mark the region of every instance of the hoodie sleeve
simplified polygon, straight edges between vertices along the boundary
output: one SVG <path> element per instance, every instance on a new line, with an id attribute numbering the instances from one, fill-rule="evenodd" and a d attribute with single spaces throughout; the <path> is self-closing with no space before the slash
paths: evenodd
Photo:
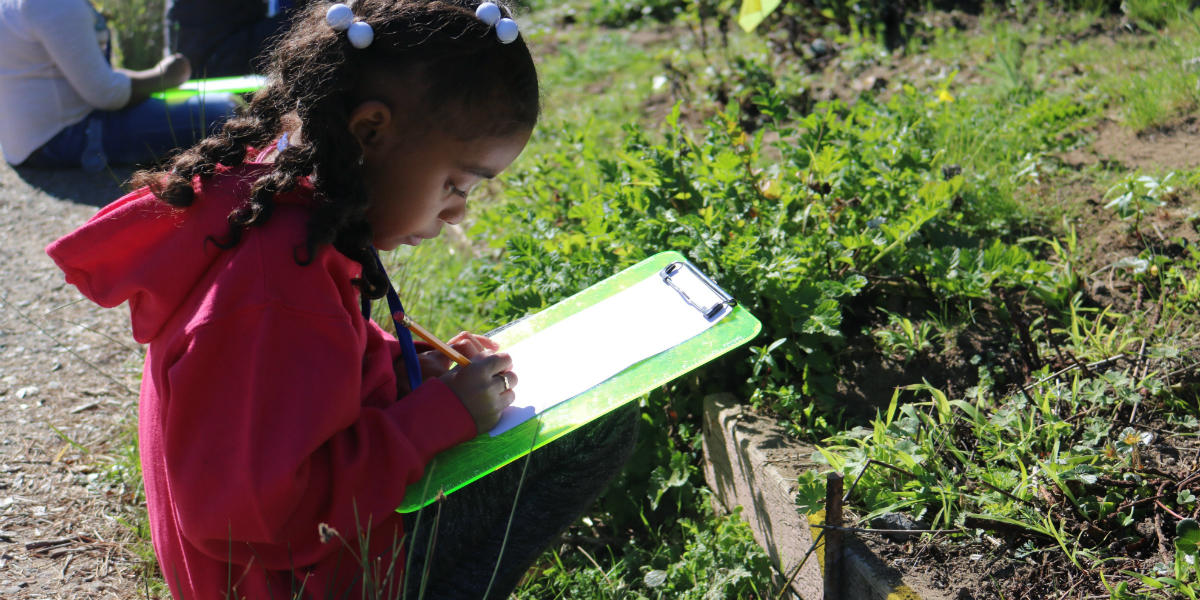
<path id="1" fill-rule="evenodd" d="M 317 524 L 329 523 L 344 535 L 388 522 L 408 485 L 421 478 L 424 466 L 436 453 L 476 435 L 472 419 L 452 391 L 440 380 L 431 380 L 397 402 L 378 407 L 363 406 L 363 397 L 388 391 L 364 389 L 362 349 L 356 342 L 364 333 L 350 319 L 307 313 L 271 302 L 197 327 L 166 376 L 171 398 L 162 426 L 168 483 L 184 536 L 203 552 L 218 560 L 282 569 L 317 562 L 339 545 L 318 543 Z M 388 380 L 394 398 L 395 377 Z"/>

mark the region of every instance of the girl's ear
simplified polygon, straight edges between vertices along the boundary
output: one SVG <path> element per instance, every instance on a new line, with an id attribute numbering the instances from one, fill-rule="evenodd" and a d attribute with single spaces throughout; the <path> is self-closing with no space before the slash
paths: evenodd
<path id="1" fill-rule="evenodd" d="M 369 100 L 360 104 L 351 111 L 348 126 L 351 133 L 358 141 L 363 152 L 364 158 L 369 160 L 373 154 L 377 153 L 386 143 L 393 125 L 393 113 L 386 103 L 375 100 Z"/>

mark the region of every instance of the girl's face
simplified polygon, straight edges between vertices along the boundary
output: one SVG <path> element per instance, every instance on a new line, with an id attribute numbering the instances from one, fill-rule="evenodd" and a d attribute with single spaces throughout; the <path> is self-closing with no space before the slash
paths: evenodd
<path id="1" fill-rule="evenodd" d="M 522 151 L 530 138 L 531 130 L 523 130 L 501 137 L 485 137 L 468 140 L 460 140 L 435 126 L 423 127 L 424 132 L 413 136 L 411 129 L 393 119 L 376 130 L 357 135 L 364 146 L 364 178 L 370 202 L 367 217 L 373 232 L 373 243 L 379 250 L 391 250 L 402 244 L 414 245 L 437 236 L 444 225 L 460 223 L 466 214 L 468 193 L 482 180 L 494 177 L 510 165 Z"/>

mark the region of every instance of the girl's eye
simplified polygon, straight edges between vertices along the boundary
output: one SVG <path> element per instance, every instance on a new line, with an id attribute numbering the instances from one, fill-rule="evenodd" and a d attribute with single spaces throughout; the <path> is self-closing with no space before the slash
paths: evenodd
<path id="1" fill-rule="evenodd" d="M 447 183 L 446 188 L 449 193 L 458 195 L 465 199 L 467 196 L 469 190 L 462 190 L 452 183 Z"/>

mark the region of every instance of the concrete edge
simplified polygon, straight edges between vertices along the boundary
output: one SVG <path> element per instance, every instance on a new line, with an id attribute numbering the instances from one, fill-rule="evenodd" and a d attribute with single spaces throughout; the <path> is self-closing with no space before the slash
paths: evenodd
<path id="1" fill-rule="evenodd" d="M 757 541 L 765 550 L 778 572 L 791 579 L 790 587 L 795 596 L 804 600 L 823 600 L 824 547 L 821 543 L 801 565 L 821 529 L 813 526 L 824 523 L 824 514 L 802 515 L 795 509 L 796 479 L 801 471 L 820 466 L 810 460 L 814 450 L 812 446 L 789 438 L 783 429 L 769 420 L 749 414 L 731 394 L 715 394 L 704 398 L 703 441 L 705 456 L 705 478 L 722 510 L 729 511 L 739 506 Z M 856 600 L 923 600 L 898 573 L 849 533 L 845 538 L 843 582 L 844 597 Z"/>

